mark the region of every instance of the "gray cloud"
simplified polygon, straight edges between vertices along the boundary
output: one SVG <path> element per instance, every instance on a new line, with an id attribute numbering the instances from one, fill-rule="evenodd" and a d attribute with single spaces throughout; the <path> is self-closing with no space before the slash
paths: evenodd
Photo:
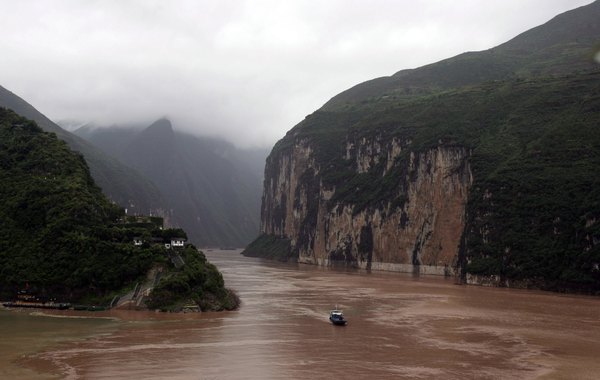
<path id="1" fill-rule="evenodd" d="M 569 9 L 588 4 L 592 0 L 518 0 L 488 1 L 386 0 L 364 1 L 333 0 L 157 1 L 0 0 L 2 12 L 0 26 L 0 84 L 23 97 L 52 119 L 76 119 L 103 124 L 145 122 L 164 116 L 171 117 L 177 129 L 225 138 L 239 145 L 265 146 L 273 143 L 295 124 L 336 94 L 362 81 L 433 62 L 465 51 L 482 50 L 499 44 Z"/>

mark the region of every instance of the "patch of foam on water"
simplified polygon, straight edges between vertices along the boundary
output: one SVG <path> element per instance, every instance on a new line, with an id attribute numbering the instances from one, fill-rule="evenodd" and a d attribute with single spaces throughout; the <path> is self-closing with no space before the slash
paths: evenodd
<path id="1" fill-rule="evenodd" d="M 119 319 L 115 317 L 101 316 L 94 316 L 72 315 L 66 315 L 50 314 L 42 312 L 32 312 L 28 315 L 39 317 L 61 318 L 66 319 L 102 319 L 106 320 L 119 321 Z"/>
<path id="2" fill-rule="evenodd" d="M 442 370 L 434 368 L 430 368 L 419 366 L 402 366 L 399 365 L 395 366 L 386 366 L 385 368 L 390 372 L 400 374 L 408 378 L 421 379 L 441 378 L 446 374 Z"/>
<path id="3" fill-rule="evenodd" d="M 46 357 L 56 359 L 67 359 L 77 354 L 92 353 L 103 353 L 140 352 L 148 350 L 160 350 L 164 351 L 181 350 L 187 350 L 199 348 L 212 347 L 216 348 L 231 347 L 268 346 L 279 343 L 290 343 L 290 340 L 258 339 L 248 339 L 246 340 L 238 340 L 234 342 L 218 342 L 196 343 L 165 343 L 143 344 L 128 345 L 115 347 L 72 348 L 72 349 L 57 351 L 41 354 L 41 357 Z"/>
<path id="4" fill-rule="evenodd" d="M 51 365 L 55 368 L 57 372 L 61 374 L 61 378 L 68 380 L 74 380 L 81 379 L 77 372 L 75 368 L 64 361 L 65 356 L 61 355 L 57 355 L 51 352 L 47 352 L 43 353 L 30 355 L 26 358 L 35 360 L 40 359 L 51 363 Z"/>

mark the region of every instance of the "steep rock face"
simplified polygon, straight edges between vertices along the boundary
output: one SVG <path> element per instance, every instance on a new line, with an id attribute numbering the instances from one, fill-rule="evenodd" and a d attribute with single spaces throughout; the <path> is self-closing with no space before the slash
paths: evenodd
<path id="1" fill-rule="evenodd" d="M 465 206 L 472 177 L 468 161 L 468 152 L 462 147 L 441 145 L 420 153 L 410 152 L 410 140 L 404 141 L 393 139 L 387 142 L 377 135 L 374 139 L 361 138 L 356 141 L 347 141 L 343 159 L 352 164 L 355 173 L 376 171 L 383 165 L 383 175 L 394 168 L 405 174 L 396 192 L 404 195 L 404 204 L 389 201 L 381 207 L 369 207 L 361 209 L 355 204 L 335 201 L 336 187 L 324 185 L 313 149 L 308 139 L 299 139 L 287 150 L 270 157 L 267 163 L 261 222 L 261 233 L 289 238 L 299 262 L 330 266 L 340 263 L 361 268 L 437 274 L 451 274 L 456 264 L 459 244 L 465 221 Z M 407 160 L 396 159 L 403 150 L 408 150 Z"/>
<path id="2" fill-rule="evenodd" d="M 338 95 L 295 126 L 274 147 L 266 167 L 262 212 L 262 235 L 252 243 L 248 253 L 288 260 L 329 265 L 340 262 L 357 267 L 437 273 L 459 272 L 461 282 L 503 286 L 600 293 L 600 223 L 600 201 L 599 157 L 600 78 L 597 41 L 600 0 L 566 13 L 492 50 L 468 53 L 433 64 L 360 84 Z"/>

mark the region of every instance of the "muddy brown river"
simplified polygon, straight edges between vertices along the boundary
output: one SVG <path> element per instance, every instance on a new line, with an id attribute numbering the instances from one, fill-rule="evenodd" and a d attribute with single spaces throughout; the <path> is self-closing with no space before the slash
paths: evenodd
<path id="1" fill-rule="evenodd" d="M 224 274 L 227 285 L 237 291 L 243 302 L 240 311 L 222 313 L 172 314 L 136 312 L 114 312 L 92 313 L 56 312 L 51 316 L 29 311 L 0 311 L 0 356 L 0 378 L 22 379 L 55 378 L 80 379 L 468 379 L 600 379 L 600 298 L 549 293 L 455 285 L 453 280 L 394 273 L 334 270 L 304 265 L 281 264 L 240 256 L 238 251 L 207 251 L 207 256 Z M 337 305 L 343 311 L 350 324 L 344 327 L 333 326 L 328 320 L 328 312 Z"/>

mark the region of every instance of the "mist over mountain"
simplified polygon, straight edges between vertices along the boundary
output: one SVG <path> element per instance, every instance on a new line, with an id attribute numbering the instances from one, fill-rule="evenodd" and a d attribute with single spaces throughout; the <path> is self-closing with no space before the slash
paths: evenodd
<path id="1" fill-rule="evenodd" d="M 190 240 L 198 245 L 209 246 L 243 246 L 251 240 L 258 231 L 261 189 L 265 158 L 269 152 L 265 149 L 239 149 L 223 140 L 197 137 L 192 135 L 174 132 L 169 121 L 163 118 L 147 128 L 137 125 L 133 126 L 101 128 L 92 125 L 71 120 L 63 123 L 72 129 L 81 124 L 72 134 L 62 128 L 12 92 L 0 87 L 0 105 L 13 110 L 22 116 L 35 121 L 45 131 L 56 133 L 57 137 L 67 142 L 70 148 L 83 154 L 95 181 L 110 199 L 127 210 L 128 214 L 150 214 L 164 216 L 167 224 L 180 226 L 189 231 Z"/>
<path id="2" fill-rule="evenodd" d="M 44 131 L 55 133 L 58 138 L 66 142 L 72 150 L 79 152 L 84 156 L 92 176 L 105 195 L 120 206 L 127 208 L 132 212 L 143 214 L 160 214 L 168 218 L 165 201 L 157 187 L 145 177 L 135 170 L 103 152 L 87 141 L 65 130 L 49 119 L 20 97 L 0 86 L 0 106 L 5 107 L 14 111 L 21 116 L 35 121 Z"/>
<path id="3" fill-rule="evenodd" d="M 578 72 L 596 69 L 598 64 L 594 60 L 594 55 L 600 48 L 600 24 L 595 17 L 600 7 L 600 3 L 595 3 L 569 11 L 555 17 L 546 23 L 531 29 L 500 45 L 484 51 L 468 52 L 434 63 L 414 69 L 402 70 L 388 77 L 377 78 L 357 85 L 335 96 L 324 105 L 323 110 L 331 110 L 343 105 L 368 100 L 372 97 L 390 96 L 398 98 L 436 92 L 441 90 L 477 84 L 485 82 L 510 78 L 527 78 L 532 76 L 555 75 L 567 72 Z"/>
<path id="4" fill-rule="evenodd" d="M 99 148 L 142 173 L 156 184 L 166 199 L 173 216 L 172 222 L 184 228 L 194 243 L 203 246 L 243 246 L 256 236 L 259 228 L 260 202 L 264 164 L 268 151 L 264 149 L 240 149 L 222 140 L 195 136 L 174 130 L 169 120 L 162 118 L 146 128 L 112 126 L 104 128 L 89 126 L 80 127 L 74 133 L 94 144 Z"/>

